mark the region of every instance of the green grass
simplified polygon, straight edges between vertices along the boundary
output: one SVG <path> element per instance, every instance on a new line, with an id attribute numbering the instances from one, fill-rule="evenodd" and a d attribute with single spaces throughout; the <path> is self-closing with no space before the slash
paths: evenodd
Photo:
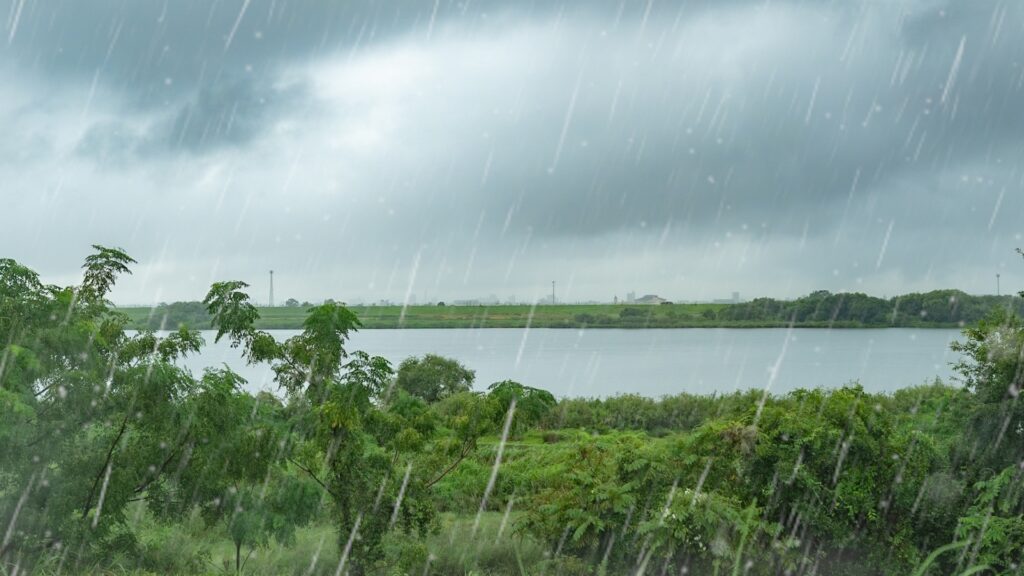
<path id="1" fill-rule="evenodd" d="M 181 523 L 163 524 L 155 521 L 147 513 L 137 515 L 133 528 L 138 535 L 140 550 L 134 569 L 162 574 L 234 574 L 234 546 L 221 525 L 206 526 L 197 515 Z M 243 547 L 241 556 L 244 561 L 243 574 L 254 576 L 285 574 L 303 574 L 313 566 L 312 574 L 333 574 L 339 558 L 336 529 L 322 521 L 297 530 L 295 542 L 288 546 L 272 541 L 268 547 L 253 550 Z"/>
<path id="2" fill-rule="evenodd" d="M 598 304 L 594 305 L 567 305 L 539 306 L 515 305 L 493 306 L 419 306 L 407 308 L 403 318 L 401 307 L 356 307 L 352 308 L 367 327 L 409 327 L 518 328 L 528 326 L 543 328 L 567 328 L 600 327 L 632 328 L 695 325 L 704 325 L 713 323 L 700 315 L 707 309 L 715 310 L 723 305 L 701 304 L 691 304 L 644 306 Z M 630 310 L 624 317 L 623 310 Z"/>
<path id="3" fill-rule="evenodd" d="M 596 328 L 633 329 L 654 328 L 776 328 L 789 326 L 789 320 L 717 320 L 718 311 L 733 304 L 688 303 L 665 305 L 594 304 L 539 305 L 447 306 L 424 305 L 404 307 L 398 306 L 349 306 L 362 323 L 364 329 L 429 328 L 568 328 L 573 329 Z M 129 329 L 165 327 L 174 328 L 183 323 L 194 329 L 210 329 L 209 319 L 181 318 L 169 316 L 164 320 L 153 315 L 163 313 L 152 307 L 125 307 L 116 309 L 130 317 Z M 302 329 L 307 313 L 307 307 L 257 307 L 260 317 L 255 324 L 257 329 Z M 875 328 L 892 326 L 888 324 L 865 324 L 858 321 L 801 321 L 794 325 L 801 328 Z M 928 328 L 957 328 L 955 323 L 917 321 L 900 326 Z"/>
<path id="4" fill-rule="evenodd" d="M 659 305 L 625 304 L 493 305 L 349 306 L 367 328 L 519 328 L 529 326 L 543 328 L 683 328 L 723 327 L 736 328 L 772 328 L 792 325 L 803 328 L 882 328 L 886 327 L 959 328 L 976 322 L 995 309 L 1017 306 L 1024 315 L 1024 304 L 991 296 L 972 296 L 958 291 L 940 290 L 922 294 L 909 294 L 889 299 L 877 298 L 858 293 L 836 294 L 817 292 L 792 300 L 760 298 L 744 303 L 666 303 Z M 119 309 L 131 318 L 131 328 L 175 328 L 183 324 L 196 329 L 210 328 L 210 318 L 201 302 L 177 302 L 154 307 L 128 307 Z M 300 329 L 308 311 L 308 306 L 258 308 L 257 329 Z"/>
<path id="5" fill-rule="evenodd" d="M 410 306 L 404 309 L 400 306 L 350 306 L 366 329 L 391 328 L 520 328 L 529 326 L 539 328 L 669 328 L 726 326 L 745 327 L 775 327 L 785 323 L 722 322 L 702 316 L 706 310 L 717 311 L 729 304 L 684 304 L 662 305 L 586 304 L 580 305 L 531 306 L 527 305 L 464 306 Z M 263 329 L 301 329 L 308 310 L 302 307 L 260 307 L 257 327 Z M 117 309 L 131 318 L 131 328 L 141 328 L 149 322 L 154 309 L 147 307 L 125 307 Z M 175 319 L 168 318 L 167 326 L 174 327 Z M 209 328 L 208 323 L 193 328 Z"/>
<path id="6" fill-rule="evenodd" d="M 512 513 L 502 529 L 504 513 L 485 511 L 476 527 L 476 515 L 442 515 L 442 524 L 440 532 L 426 541 L 429 564 L 428 574 L 461 576 L 470 574 L 517 575 L 521 574 L 520 566 L 536 569 L 546 564 L 544 547 L 533 539 L 517 534 L 514 529 L 516 515 Z M 424 566 L 407 566 L 411 569 L 419 568 L 415 573 L 423 573 Z"/>
<path id="7" fill-rule="evenodd" d="M 367 569 L 368 576 L 390 576 L 402 574 L 427 574 L 445 576 L 494 575 L 519 575 L 523 566 L 532 574 L 547 568 L 549 573 L 555 573 L 560 564 L 548 560 L 543 545 L 515 531 L 516 514 L 510 514 L 506 522 L 502 512 L 484 512 L 477 523 L 476 514 L 441 514 L 436 532 L 423 539 L 398 532 L 390 534 L 384 540 L 384 559 Z M 134 576 L 203 574 L 208 575 L 235 575 L 233 545 L 222 528 L 205 526 L 197 516 L 179 523 L 161 524 L 144 512 L 137 515 L 132 527 L 138 538 L 138 551 L 90 564 L 62 564 L 56 559 L 35 567 L 34 573 L 46 576 L 72 573 Z M 242 557 L 245 561 L 241 574 L 248 576 L 305 575 L 329 576 L 336 571 L 340 557 L 338 533 L 325 519 L 298 531 L 295 542 L 287 547 L 273 541 L 267 548 L 251 551 L 243 548 Z"/>

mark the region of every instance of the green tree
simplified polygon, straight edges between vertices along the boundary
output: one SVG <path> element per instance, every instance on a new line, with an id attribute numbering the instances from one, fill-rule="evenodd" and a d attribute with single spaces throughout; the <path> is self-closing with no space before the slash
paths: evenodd
<path id="1" fill-rule="evenodd" d="M 203 342 L 198 333 L 183 328 L 162 338 L 147 330 L 130 336 L 124 329 L 128 319 L 112 310 L 105 298 L 117 276 L 128 272 L 127 265 L 133 262 L 122 250 L 99 247 L 85 261 L 82 285 L 63 288 L 42 285 L 34 273 L 10 260 L 0 261 L 0 328 L 5 343 L 0 352 L 0 435 L 5 440 L 0 448 L 0 511 L 12 520 L 0 548 L 0 561 L 13 552 L 26 563 L 54 549 L 72 550 L 72 565 L 111 549 L 131 549 L 134 540 L 125 523 L 128 503 L 142 499 L 157 510 L 168 502 L 167 494 L 178 493 L 181 509 L 195 502 L 181 486 L 234 472 L 224 470 L 225 462 L 256 462 L 245 444 L 226 445 L 221 439 L 238 437 L 245 420 L 237 418 L 237 377 L 205 377 L 200 381 L 174 363 L 183 356 L 197 351 Z"/>
<path id="2" fill-rule="evenodd" d="M 1019 569 L 1024 561 L 1024 486 L 1021 468 L 1017 466 L 1010 466 L 991 478 L 977 483 L 974 487 L 977 495 L 973 503 L 959 521 L 956 528 L 957 541 L 967 542 L 969 564 L 973 566 L 985 566 L 994 573 L 1003 574 L 1019 573 Z"/>
<path id="3" fill-rule="evenodd" d="M 199 382 L 198 390 L 187 399 L 183 412 L 187 419 L 179 445 L 184 448 L 180 458 L 187 456 L 189 465 L 170 477 L 154 474 L 142 487 L 151 510 L 164 520 L 181 520 L 197 506 L 208 525 L 223 524 L 235 545 L 236 572 L 241 569 L 240 555 L 243 545 L 253 549 L 267 545 L 271 537 L 284 545 L 293 541 L 295 529 L 311 520 L 318 508 L 321 491 L 311 481 L 286 473 L 286 458 L 289 434 L 285 409 L 275 397 L 266 393 L 253 397 L 240 391 L 245 380 L 227 369 L 208 369 Z"/>
<path id="4" fill-rule="evenodd" d="M 150 315 L 142 327 L 152 330 L 177 329 L 181 327 L 186 327 L 194 329 L 205 329 L 210 327 L 210 318 L 203 304 L 199 302 L 176 302 L 171 304 L 162 304 L 151 310 Z"/>
<path id="5" fill-rule="evenodd" d="M 952 343 L 952 349 L 962 355 L 955 367 L 966 387 L 973 392 L 978 402 L 964 449 L 966 462 L 976 469 L 998 470 L 1021 461 L 1024 456 L 1024 405 L 1019 400 L 1024 384 L 1024 326 L 1016 315 L 997 308 L 976 326 L 964 330 L 965 341 Z"/>
<path id="6" fill-rule="evenodd" d="M 310 310 L 302 332 L 281 343 L 253 327 L 258 315 L 239 282 L 215 283 L 206 299 L 218 336 L 228 336 L 233 346 L 241 346 L 249 362 L 270 362 L 277 382 L 289 395 L 292 420 L 288 460 L 328 493 L 334 509 L 343 567 L 360 574 L 381 558 L 383 536 L 394 528 L 423 535 L 434 526 L 434 511 L 426 489 L 436 472 L 428 467 L 415 464 L 432 440 L 437 425 L 424 400 L 393 384 L 394 374 L 387 360 L 358 352 L 350 356 L 344 346 L 350 334 L 361 325 L 353 312 L 331 301 Z"/>
<path id="7" fill-rule="evenodd" d="M 505 380 L 488 386 L 488 396 L 496 405 L 495 413 L 498 419 L 496 426 L 501 424 L 514 401 L 515 409 L 511 426 L 511 432 L 513 436 L 518 436 L 530 428 L 537 426 L 544 419 L 557 403 L 553 395 L 548 391 L 523 385 L 511 380 Z"/>
<path id="8" fill-rule="evenodd" d="M 545 486 L 530 496 L 525 512 L 519 523 L 519 529 L 534 535 L 551 546 L 553 556 L 567 554 L 583 557 L 594 565 L 607 563 L 609 557 L 614 561 L 632 554 L 635 549 L 623 533 L 646 498 L 635 473 L 643 463 L 643 439 L 635 435 L 621 435 L 609 440 L 583 440 L 574 445 L 558 464 L 558 482 Z"/>
<path id="9" fill-rule="evenodd" d="M 322 498 L 322 490 L 311 481 L 300 476 L 283 472 L 280 468 L 273 468 L 262 483 L 241 483 L 230 487 L 223 497 L 214 501 L 210 511 L 203 510 L 209 521 L 220 520 L 225 526 L 235 549 L 235 570 L 240 573 L 246 564 L 241 554 L 244 546 L 250 546 L 250 555 L 256 548 L 265 548 L 273 540 L 284 546 L 292 545 L 295 541 L 296 530 L 310 522 L 315 516 Z"/>
<path id="10" fill-rule="evenodd" d="M 468 369 L 456 360 L 432 354 L 428 354 L 420 358 L 414 357 L 404 360 L 399 366 L 396 382 L 398 388 L 429 403 L 433 403 L 457 393 L 471 390 L 475 375 L 474 371 Z"/>
<path id="11" fill-rule="evenodd" d="M 427 481 L 426 486 L 431 487 L 443 479 L 476 450 L 478 441 L 481 436 L 495 431 L 496 423 L 506 414 L 496 402 L 481 394 L 472 392 L 462 392 L 451 395 L 429 407 L 439 424 L 449 433 L 439 437 L 434 445 L 434 450 L 424 458 L 427 469 L 439 470 L 434 477 Z"/>

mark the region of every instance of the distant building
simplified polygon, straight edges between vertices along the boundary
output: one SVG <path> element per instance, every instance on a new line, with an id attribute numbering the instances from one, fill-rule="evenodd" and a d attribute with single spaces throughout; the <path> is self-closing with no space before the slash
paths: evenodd
<path id="1" fill-rule="evenodd" d="M 633 303 L 636 299 L 636 297 L 635 292 L 631 291 L 627 293 L 626 298 L 626 302 L 629 303 Z"/>
<path id="2" fill-rule="evenodd" d="M 731 298 L 725 299 L 717 299 L 713 300 L 713 303 L 720 304 L 736 304 L 740 302 L 740 293 L 735 291 L 731 294 Z"/>
<path id="3" fill-rule="evenodd" d="M 637 299 L 635 297 L 631 302 L 635 304 L 650 305 L 659 305 L 663 303 L 667 302 L 667 300 L 656 295 L 652 294 L 649 294 Z"/>
<path id="4" fill-rule="evenodd" d="M 502 301 L 494 294 L 484 298 L 478 298 L 458 299 L 452 301 L 448 304 L 458 306 L 493 306 L 500 305 Z"/>

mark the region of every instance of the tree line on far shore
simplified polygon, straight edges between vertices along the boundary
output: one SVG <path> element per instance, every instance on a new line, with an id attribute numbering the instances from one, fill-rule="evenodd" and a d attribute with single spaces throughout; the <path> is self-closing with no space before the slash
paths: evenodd
<path id="1" fill-rule="evenodd" d="M 762 298 L 735 304 L 670 304 L 655 306 L 612 304 L 602 305 L 538 307 L 531 313 L 514 314 L 507 310 L 530 307 L 494 307 L 472 306 L 471 314 L 462 314 L 457 306 L 416 306 L 413 313 L 403 316 L 373 307 L 350 307 L 367 327 L 398 327 L 399 316 L 416 323 L 411 327 L 523 327 L 528 320 L 536 327 L 567 328 L 593 328 L 754 327 L 788 326 L 807 327 L 963 327 L 978 322 L 995 309 L 1000 308 L 1018 315 L 1024 314 L 1024 299 L 1011 295 L 972 295 L 958 290 L 946 289 L 882 298 L 859 293 L 816 291 L 793 300 Z M 129 308 L 130 328 L 151 330 L 187 328 L 210 329 L 213 325 L 206 306 L 201 302 L 184 301 L 160 304 L 152 308 Z M 267 328 L 300 328 L 306 312 L 314 305 L 290 299 L 273 318 L 264 318 Z"/>

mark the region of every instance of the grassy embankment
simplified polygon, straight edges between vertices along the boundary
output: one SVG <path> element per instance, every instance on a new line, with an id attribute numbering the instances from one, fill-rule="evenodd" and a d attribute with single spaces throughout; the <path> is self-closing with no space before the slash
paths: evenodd
<path id="1" fill-rule="evenodd" d="M 752 327 L 786 325 L 778 322 L 748 322 L 720 321 L 704 316 L 706 310 L 715 313 L 728 304 L 627 305 L 599 304 L 595 305 L 564 305 L 544 306 L 514 305 L 480 306 L 411 306 L 406 308 L 404 314 L 402 306 L 351 306 L 366 329 L 393 328 L 519 328 L 528 326 L 540 328 L 582 328 L 586 327 L 627 328 L 703 327 L 722 326 Z M 308 311 L 303 307 L 260 307 L 257 327 L 264 329 L 300 329 Z M 146 307 L 127 307 L 118 309 L 132 319 L 132 328 L 142 328 L 150 322 L 155 309 Z M 208 328 L 208 322 L 195 322 L 194 328 Z M 172 328 L 173 319 L 169 318 L 167 325 Z"/>
<path id="2" fill-rule="evenodd" d="M 731 320 L 705 316 L 705 310 L 716 314 L 730 304 L 679 304 L 654 306 L 598 304 L 544 306 L 510 305 L 488 306 L 409 306 L 403 315 L 401 306 L 351 306 L 363 324 L 364 329 L 423 328 L 564 328 L 613 328 L 626 329 L 649 328 L 766 328 L 788 327 L 789 322 L 782 320 Z M 260 318 L 255 327 L 262 329 L 301 329 L 308 310 L 301 307 L 259 307 Z M 162 324 L 153 307 L 126 307 L 118 309 L 131 318 L 130 329 L 157 328 Z M 798 328 L 853 328 L 886 326 L 841 320 L 837 321 L 805 321 L 795 323 Z M 209 329 L 208 321 L 185 322 L 192 328 Z M 929 323 L 921 327 L 957 327 L 952 323 Z M 169 317 L 164 327 L 175 328 L 175 320 Z"/>
<path id="3" fill-rule="evenodd" d="M 794 326 L 805 328 L 868 328 L 901 327 L 958 328 L 977 323 L 995 308 L 1003 308 L 1024 315 L 1024 298 L 971 295 L 955 290 L 937 290 L 926 293 L 914 293 L 888 298 L 880 298 L 858 293 L 833 293 L 820 291 L 792 300 L 761 298 L 736 304 L 688 303 L 653 305 L 619 304 L 452 306 L 436 305 L 402 306 L 351 306 L 366 328 L 519 328 L 528 326 L 542 328 L 696 328 L 716 327 L 745 328 Z M 201 302 L 176 302 L 152 307 L 121 308 L 132 319 L 131 328 L 176 328 L 183 325 L 196 329 L 210 328 L 210 317 Z M 260 317 L 255 327 L 265 329 L 301 329 L 309 306 L 259 308 Z"/>

